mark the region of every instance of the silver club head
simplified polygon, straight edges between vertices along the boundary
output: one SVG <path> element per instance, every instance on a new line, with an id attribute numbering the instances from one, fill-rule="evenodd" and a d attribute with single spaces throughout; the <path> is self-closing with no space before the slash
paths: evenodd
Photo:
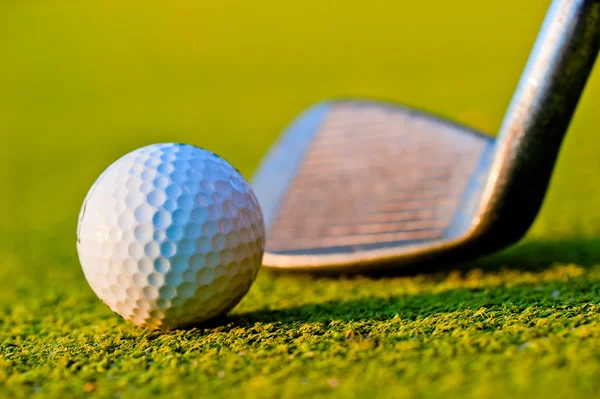
<path id="1" fill-rule="evenodd" d="M 460 261 L 487 254 L 516 242 L 524 235 L 535 218 L 541 205 L 562 140 L 599 51 L 600 33 L 600 0 L 553 0 L 497 137 L 492 138 L 465 127 L 420 111 L 394 105 L 360 100 L 321 102 L 303 113 L 271 148 L 254 176 L 253 185 L 263 211 L 268 233 L 263 266 L 277 270 L 323 273 L 371 272 L 398 269 L 408 265 Z"/>

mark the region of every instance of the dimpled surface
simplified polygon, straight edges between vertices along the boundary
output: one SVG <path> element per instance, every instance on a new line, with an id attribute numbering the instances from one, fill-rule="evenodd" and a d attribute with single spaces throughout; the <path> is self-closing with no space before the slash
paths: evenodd
<path id="1" fill-rule="evenodd" d="M 79 217 L 77 247 L 83 271 L 93 291 L 115 312 L 137 325 L 153 328 L 171 328 L 199 322 L 225 313 L 235 306 L 249 289 L 261 265 L 264 248 L 265 232 L 262 214 L 256 198 L 249 185 L 237 170 L 226 161 L 210 152 L 190 145 L 174 144 L 157 144 L 135 150 L 113 163 L 95 182 L 84 201 Z"/>

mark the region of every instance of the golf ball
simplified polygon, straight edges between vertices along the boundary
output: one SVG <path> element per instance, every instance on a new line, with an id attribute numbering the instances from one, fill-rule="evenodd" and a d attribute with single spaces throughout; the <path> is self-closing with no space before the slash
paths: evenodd
<path id="1" fill-rule="evenodd" d="M 225 160 L 210 152 L 190 145 L 168 143 L 147 146 L 125 155 L 106 169 L 89 190 L 80 212 L 77 233 L 77 246 L 80 262 L 89 285 L 100 299 L 123 318 L 143 327 L 167 329 L 199 322 L 224 314 L 234 307 L 248 291 L 261 265 L 265 240 L 265 228 L 259 204 L 249 185 L 239 172 Z"/>

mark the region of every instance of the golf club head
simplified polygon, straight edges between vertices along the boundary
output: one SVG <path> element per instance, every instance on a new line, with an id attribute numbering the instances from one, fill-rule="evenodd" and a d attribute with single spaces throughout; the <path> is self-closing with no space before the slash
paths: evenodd
<path id="1" fill-rule="evenodd" d="M 383 103 L 350 100 L 323 102 L 309 109 L 298 118 L 270 151 L 254 179 L 253 186 L 262 208 L 268 233 L 264 266 L 297 270 L 346 271 L 398 266 L 404 262 L 416 262 L 416 257 L 465 234 L 476 211 L 489 171 L 495 140 L 470 129 L 416 110 Z"/>
<path id="2" fill-rule="evenodd" d="M 253 180 L 254 190 L 261 204 L 267 229 L 267 242 L 263 266 L 277 270 L 322 273 L 375 272 L 428 263 L 434 265 L 470 259 L 495 251 L 519 240 L 527 231 L 539 211 L 565 133 L 598 53 L 600 33 L 600 2 L 589 0 L 555 0 L 552 4 L 497 137 L 492 138 L 471 129 L 423 112 L 396 105 L 360 100 L 322 102 L 305 111 L 286 131 L 266 155 Z"/>

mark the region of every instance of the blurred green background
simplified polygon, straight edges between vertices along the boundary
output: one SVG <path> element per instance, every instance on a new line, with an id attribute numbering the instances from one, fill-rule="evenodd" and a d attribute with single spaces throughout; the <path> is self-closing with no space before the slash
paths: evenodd
<path id="1" fill-rule="evenodd" d="M 236 312 L 245 314 L 233 330 L 204 332 L 197 340 L 183 336 L 147 337 L 109 312 L 88 288 L 78 265 L 75 243 L 77 216 L 85 194 L 98 175 L 118 157 L 138 147 L 157 142 L 178 141 L 205 147 L 227 158 L 249 179 L 264 153 L 287 124 L 306 107 L 324 98 L 363 97 L 394 101 L 422 108 L 493 134 L 497 130 L 550 1 L 546 0 L 362 1 L 327 2 L 323 0 L 195 2 L 122 1 L 78 2 L 3 0 L 0 4 L 0 248 L 0 393 L 30 393 L 79 394 L 105 386 L 105 396 L 133 387 L 141 388 L 154 377 L 137 371 L 155 369 L 162 373 L 147 393 L 166 393 L 184 379 L 191 394 L 200 376 L 212 376 L 206 386 L 218 392 L 228 383 L 215 373 L 237 363 L 233 356 L 205 348 L 238 348 L 252 359 L 236 378 L 247 394 L 268 385 L 272 395 L 312 391 L 301 376 L 331 370 L 338 377 L 321 381 L 322 389 L 344 388 L 344 377 L 366 378 L 382 390 L 437 393 L 458 392 L 457 381 L 472 381 L 466 392 L 488 394 L 496 392 L 562 395 L 568 387 L 591 388 L 599 375 L 598 345 L 567 334 L 579 323 L 597 326 L 579 334 L 597 337 L 600 332 L 597 305 L 598 271 L 585 271 L 600 253 L 600 186 L 597 174 L 600 169 L 600 67 L 595 68 L 561 152 L 543 209 L 526 240 L 536 244 L 520 255 L 525 271 L 495 274 L 496 263 L 521 268 L 509 258 L 492 258 L 492 271 L 462 280 L 454 275 L 374 281 L 366 279 L 336 281 L 277 278 L 264 273 Z M 355 328 L 379 337 L 384 353 L 358 340 L 349 364 L 331 361 L 334 337 L 323 335 Z M 298 344 L 297 360 L 302 352 L 322 366 L 297 366 L 292 357 L 264 351 L 255 345 L 279 341 L 268 325 L 281 331 L 280 349 L 292 344 L 286 337 L 313 331 L 314 346 Z M 398 349 L 390 337 L 422 337 L 414 331 L 449 331 L 449 322 L 465 318 L 452 335 Z M 496 311 L 497 323 L 482 329 L 480 338 L 460 342 L 478 322 L 480 305 Z M 568 255 L 574 250 L 593 253 L 587 264 L 529 274 L 526 270 L 540 262 L 545 269 L 557 261 L 575 262 L 582 257 Z M 561 337 L 523 353 L 520 345 L 555 331 Z M 434 389 L 428 385 L 446 368 L 456 371 Z M 493 333 L 509 325 L 514 327 L 506 342 Z M 240 344 L 245 337 L 263 334 L 271 338 Z M 571 297 L 558 307 L 555 292 L 565 292 Z M 565 372 L 561 358 L 579 359 Z M 547 390 L 538 390 L 533 382 L 546 378 Z M 388 384 L 393 371 L 405 384 Z M 260 313 L 265 309 L 291 309 L 289 313 Z M 332 327 L 325 327 L 331 318 L 340 322 Z M 438 344 L 433 360 L 426 355 Z M 140 365 L 155 350 L 151 363 Z M 206 367 L 203 374 L 193 373 L 196 367 Z M 547 363 L 538 369 L 537 355 Z M 360 384 L 346 388 L 355 394 Z M 359 328 L 351 323 L 365 317 Z M 360 301 L 379 296 L 379 302 Z"/>
<path id="2" fill-rule="evenodd" d="M 549 3 L 542 0 L 489 2 L 471 0 L 416 2 L 409 1 L 327 2 L 309 0 L 285 2 L 263 0 L 252 2 L 111 2 L 2 2 L 0 13 L 0 131 L 2 135 L 0 179 L 2 230 L 23 235 L 28 241 L 32 230 L 43 235 L 61 235 L 60 239 L 73 244 L 77 213 L 86 191 L 100 172 L 119 156 L 142 145 L 156 142 L 179 141 L 206 147 L 228 159 L 248 177 L 275 138 L 297 113 L 320 99 L 344 96 L 390 100 L 423 108 L 495 134 Z M 594 184 L 600 164 L 598 131 L 600 116 L 596 111 L 600 96 L 600 81 L 597 70 L 589 83 L 560 156 L 543 213 L 532 234 L 544 232 L 556 236 L 590 235 L 600 231 L 599 185 Z"/>

